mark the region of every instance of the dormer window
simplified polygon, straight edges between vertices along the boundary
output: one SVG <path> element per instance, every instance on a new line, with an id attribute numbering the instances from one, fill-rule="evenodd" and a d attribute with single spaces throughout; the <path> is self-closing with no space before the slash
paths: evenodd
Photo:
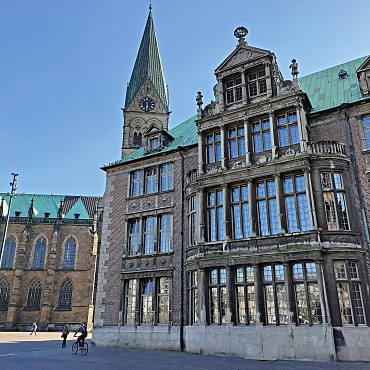
<path id="1" fill-rule="evenodd" d="M 21 212 L 20 211 L 16 211 L 15 213 L 15 217 L 20 217 Z"/>
<path id="2" fill-rule="evenodd" d="M 80 215 L 81 214 L 75 213 L 74 215 L 75 219 L 79 219 Z"/>
<path id="3" fill-rule="evenodd" d="M 225 98 L 226 104 L 230 104 L 242 100 L 242 85 L 241 87 L 242 82 L 242 78 L 239 76 L 235 77 L 225 79 Z"/>
<path id="4" fill-rule="evenodd" d="M 266 75 L 265 69 L 261 69 L 261 70 L 256 71 L 248 75 L 248 79 L 249 97 L 254 97 L 263 94 L 267 92 Z"/>
<path id="5" fill-rule="evenodd" d="M 46 212 L 44 214 L 44 218 L 49 218 L 50 217 L 50 213 Z"/>
<path id="6" fill-rule="evenodd" d="M 150 149 L 148 150 L 154 150 L 158 149 L 158 137 L 154 138 L 153 138 L 149 140 L 149 147 Z"/>
<path id="7" fill-rule="evenodd" d="M 344 70 L 342 68 L 338 74 L 338 78 L 341 80 L 343 80 L 347 78 L 348 77 L 348 73 Z"/>

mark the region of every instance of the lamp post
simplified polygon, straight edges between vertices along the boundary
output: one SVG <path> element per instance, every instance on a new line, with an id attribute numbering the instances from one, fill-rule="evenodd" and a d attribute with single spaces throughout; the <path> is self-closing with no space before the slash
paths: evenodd
<path id="1" fill-rule="evenodd" d="M 8 226 L 10 214 L 12 200 L 17 194 L 15 193 L 17 186 L 17 178 L 18 174 L 16 173 L 10 173 L 13 177 L 13 182 L 10 182 L 11 190 L 11 192 L 7 194 L 10 198 L 9 202 L 7 215 L 2 241 L 0 252 L 0 270 L 2 266 L 2 261 L 4 248 L 6 239 L 6 237 Z"/>

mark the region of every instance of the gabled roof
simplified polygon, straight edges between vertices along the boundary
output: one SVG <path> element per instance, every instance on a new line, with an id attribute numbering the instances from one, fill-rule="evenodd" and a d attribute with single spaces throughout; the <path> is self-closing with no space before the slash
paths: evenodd
<path id="1" fill-rule="evenodd" d="M 299 77 L 300 86 L 303 92 L 307 94 L 312 106 L 311 114 L 313 113 L 329 109 L 339 106 L 344 103 L 351 103 L 369 98 L 362 96 L 358 83 L 357 70 L 366 60 L 370 56 L 366 56 L 332 67 L 303 77 Z M 343 79 L 339 78 L 339 74 L 342 70 L 348 74 Z"/>
<path id="2" fill-rule="evenodd" d="M 163 70 L 154 24 L 151 11 L 150 10 L 146 25 L 136 60 L 129 84 L 126 92 L 125 109 L 127 109 L 129 105 L 147 78 L 150 79 L 156 91 L 160 98 L 163 105 L 167 112 L 169 111 L 168 94 L 167 87 Z"/>

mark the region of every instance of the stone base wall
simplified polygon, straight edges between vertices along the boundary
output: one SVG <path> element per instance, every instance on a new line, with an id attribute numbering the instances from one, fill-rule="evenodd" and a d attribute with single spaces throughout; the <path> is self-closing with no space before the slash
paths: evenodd
<path id="1" fill-rule="evenodd" d="M 211 326 L 188 326 L 184 328 L 184 343 L 186 352 L 208 355 L 235 356 L 249 359 L 270 360 L 278 359 L 283 360 L 336 361 L 370 361 L 370 327 L 334 328 L 327 326 L 264 326 L 260 325 L 248 326 Z M 105 347 L 136 348 L 150 350 L 179 350 L 179 327 L 158 326 L 154 327 L 117 327 L 110 326 L 106 327 L 93 327 L 92 341 L 98 346 Z"/>

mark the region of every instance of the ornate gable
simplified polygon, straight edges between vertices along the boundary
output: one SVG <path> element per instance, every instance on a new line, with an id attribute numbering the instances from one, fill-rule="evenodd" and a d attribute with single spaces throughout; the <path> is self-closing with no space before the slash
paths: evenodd
<path id="1" fill-rule="evenodd" d="M 370 57 L 365 60 L 365 61 L 357 70 L 357 75 L 361 92 L 362 94 L 366 96 L 370 95 Z"/>

